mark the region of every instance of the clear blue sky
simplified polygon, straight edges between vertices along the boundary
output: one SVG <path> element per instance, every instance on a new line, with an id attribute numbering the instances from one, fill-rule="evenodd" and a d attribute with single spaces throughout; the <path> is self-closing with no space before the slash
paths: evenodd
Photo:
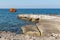
<path id="1" fill-rule="evenodd" d="M 0 0 L 0 8 L 60 8 L 60 0 Z"/>

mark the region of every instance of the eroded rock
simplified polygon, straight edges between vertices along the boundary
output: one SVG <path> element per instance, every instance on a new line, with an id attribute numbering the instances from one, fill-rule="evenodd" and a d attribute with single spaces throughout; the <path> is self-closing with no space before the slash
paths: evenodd
<path id="1" fill-rule="evenodd" d="M 53 33 L 58 34 L 60 33 L 60 22 L 51 21 L 47 20 L 43 20 L 38 23 L 35 24 L 37 25 L 27 25 L 23 27 L 22 28 L 24 34 L 29 34 L 34 35 L 34 34 L 38 35 L 40 33 L 40 36 L 48 36 L 48 35 Z M 37 29 L 37 30 L 36 31 L 36 29 Z M 33 30 L 34 30 L 34 31 L 33 32 Z M 40 31 L 41 32 L 39 32 L 39 31 Z"/>
<path id="2" fill-rule="evenodd" d="M 36 28 L 34 28 L 34 25 L 31 27 L 28 25 L 24 27 L 22 27 L 23 33 L 30 34 L 28 33 L 33 34 L 34 34 L 34 33 L 38 34 L 38 32 L 39 32 L 41 36 L 44 35 L 46 36 L 53 33 L 56 34 L 60 34 L 60 17 L 56 16 L 43 15 L 35 15 L 31 14 L 33 15 L 27 14 L 22 14 L 17 16 L 20 17 L 18 18 L 25 20 L 28 20 L 29 18 L 29 21 L 34 22 L 35 22 L 36 26 L 35 24 Z M 35 29 L 39 30 L 38 31 L 37 33 L 35 32 L 36 30 Z M 35 30 L 35 31 L 31 31 L 34 30 Z M 24 18 L 26 19 L 23 19 Z M 32 29 L 32 27 L 33 27 L 33 28 Z M 27 19 L 27 18 L 28 18 L 28 19 Z"/>
<path id="3" fill-rule="evenodd" d="M 21 28 L 24 34 L 27 34 L 35 36 L 41 36 L 40 32 L 39 31 L 36 27 L 37 26 L 31 25 L 27 25 L 22 27 Z"/>

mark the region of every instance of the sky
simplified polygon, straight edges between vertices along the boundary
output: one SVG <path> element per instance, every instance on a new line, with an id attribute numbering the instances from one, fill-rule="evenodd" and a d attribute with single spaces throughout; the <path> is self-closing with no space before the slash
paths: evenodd
<path id="1" fill-rule="evenodd" d="M 0 0 L 0 8 L 60 8 L 60 0 Z"/>

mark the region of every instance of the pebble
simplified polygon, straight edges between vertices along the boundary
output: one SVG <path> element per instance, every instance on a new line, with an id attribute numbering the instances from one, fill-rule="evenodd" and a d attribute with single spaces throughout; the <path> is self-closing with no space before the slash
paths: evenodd
<path id="1" fill-rule="evenodd" d="M 18 34 L 12 35 L 15 33 L 7 32 L 1 32 L 0 36 L 1 34 L 0 39 L 1 40 L 60 40 L 60 37 L 59 36 L 55 34 L 56 35 L 52 35 L 48 37 L 44 36 L 45 37 L 39 37 L 27 35 L 20 34 L 22 35 Z"/>

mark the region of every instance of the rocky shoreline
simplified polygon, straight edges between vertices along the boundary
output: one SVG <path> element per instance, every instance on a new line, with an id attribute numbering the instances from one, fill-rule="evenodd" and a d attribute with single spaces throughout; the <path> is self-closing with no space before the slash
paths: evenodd
<path id="1" fill-rule="evenodd" d="M 24 25 L 22 28 L 22 30 L 24 34 L 30 34 L 28 35 L 32 34 L 31 35 L 41 36 L 45 35 L 44 36 L 54 33 L 55 34 L 60 34 L 60 17 L 56 16 L 45 15 L 41 15 L 29 14 L 21 14 L 17 16 L 19 19 L 24 19 L 22 20 L 30 21 L 35 23 L 35 25 Z"/>
<path id="2" fill-rule="evenodd" d="M 43 36 L 45 37 L 40 36 L 40 37 L 28 35 L 21 34 L 17 34 L 9 32 L 1 31 L 0 34 L 0 40 L 60 40 L 60 36 L 59 35 L 55 36 L 57 35 L 52 36 L 54 35 L 48 36 Z"/>
<path id="3" fill-rule="evenodd" d="M 26 14 L 28 15 L 21 14 L 21 15 L 16 16 L 20 19 L 26 20 L 27 22 L 27 20 L 35 23 L 33 26 L 33 24 L 29 25 L 24 25 L 21 27 L 22 31 L 22 34 L 18 34 L 14 33 L 7 31 L 9 32 L 4 31 L 0 31 L 0 40 L 60 40 L 60 17 L 55 16 L 43 15 L 30 15 Z"/>
<path id="4" fill-rule="evenodd" d="M 40 38 L 39 40 L 41 40 L 41 39 L 44 40 L 60 40 L 59 38 L 60 36 L 60 16 L 47 15 L 41 15 L 29 14 L 21 14 L 17 16 L 19 19 L 24 19 L 22 20 L 30 21 L 35 23 L 35 25 L 28 25 L 24 26 L 21 28 L 23 33 L 26 34 L 34 36 L 39 36 Z M 44 37 L 41 38 L 41 37 L 42 35 Z M 46 39 L 44 39 L 44 38 L 45 38 Z"/>

